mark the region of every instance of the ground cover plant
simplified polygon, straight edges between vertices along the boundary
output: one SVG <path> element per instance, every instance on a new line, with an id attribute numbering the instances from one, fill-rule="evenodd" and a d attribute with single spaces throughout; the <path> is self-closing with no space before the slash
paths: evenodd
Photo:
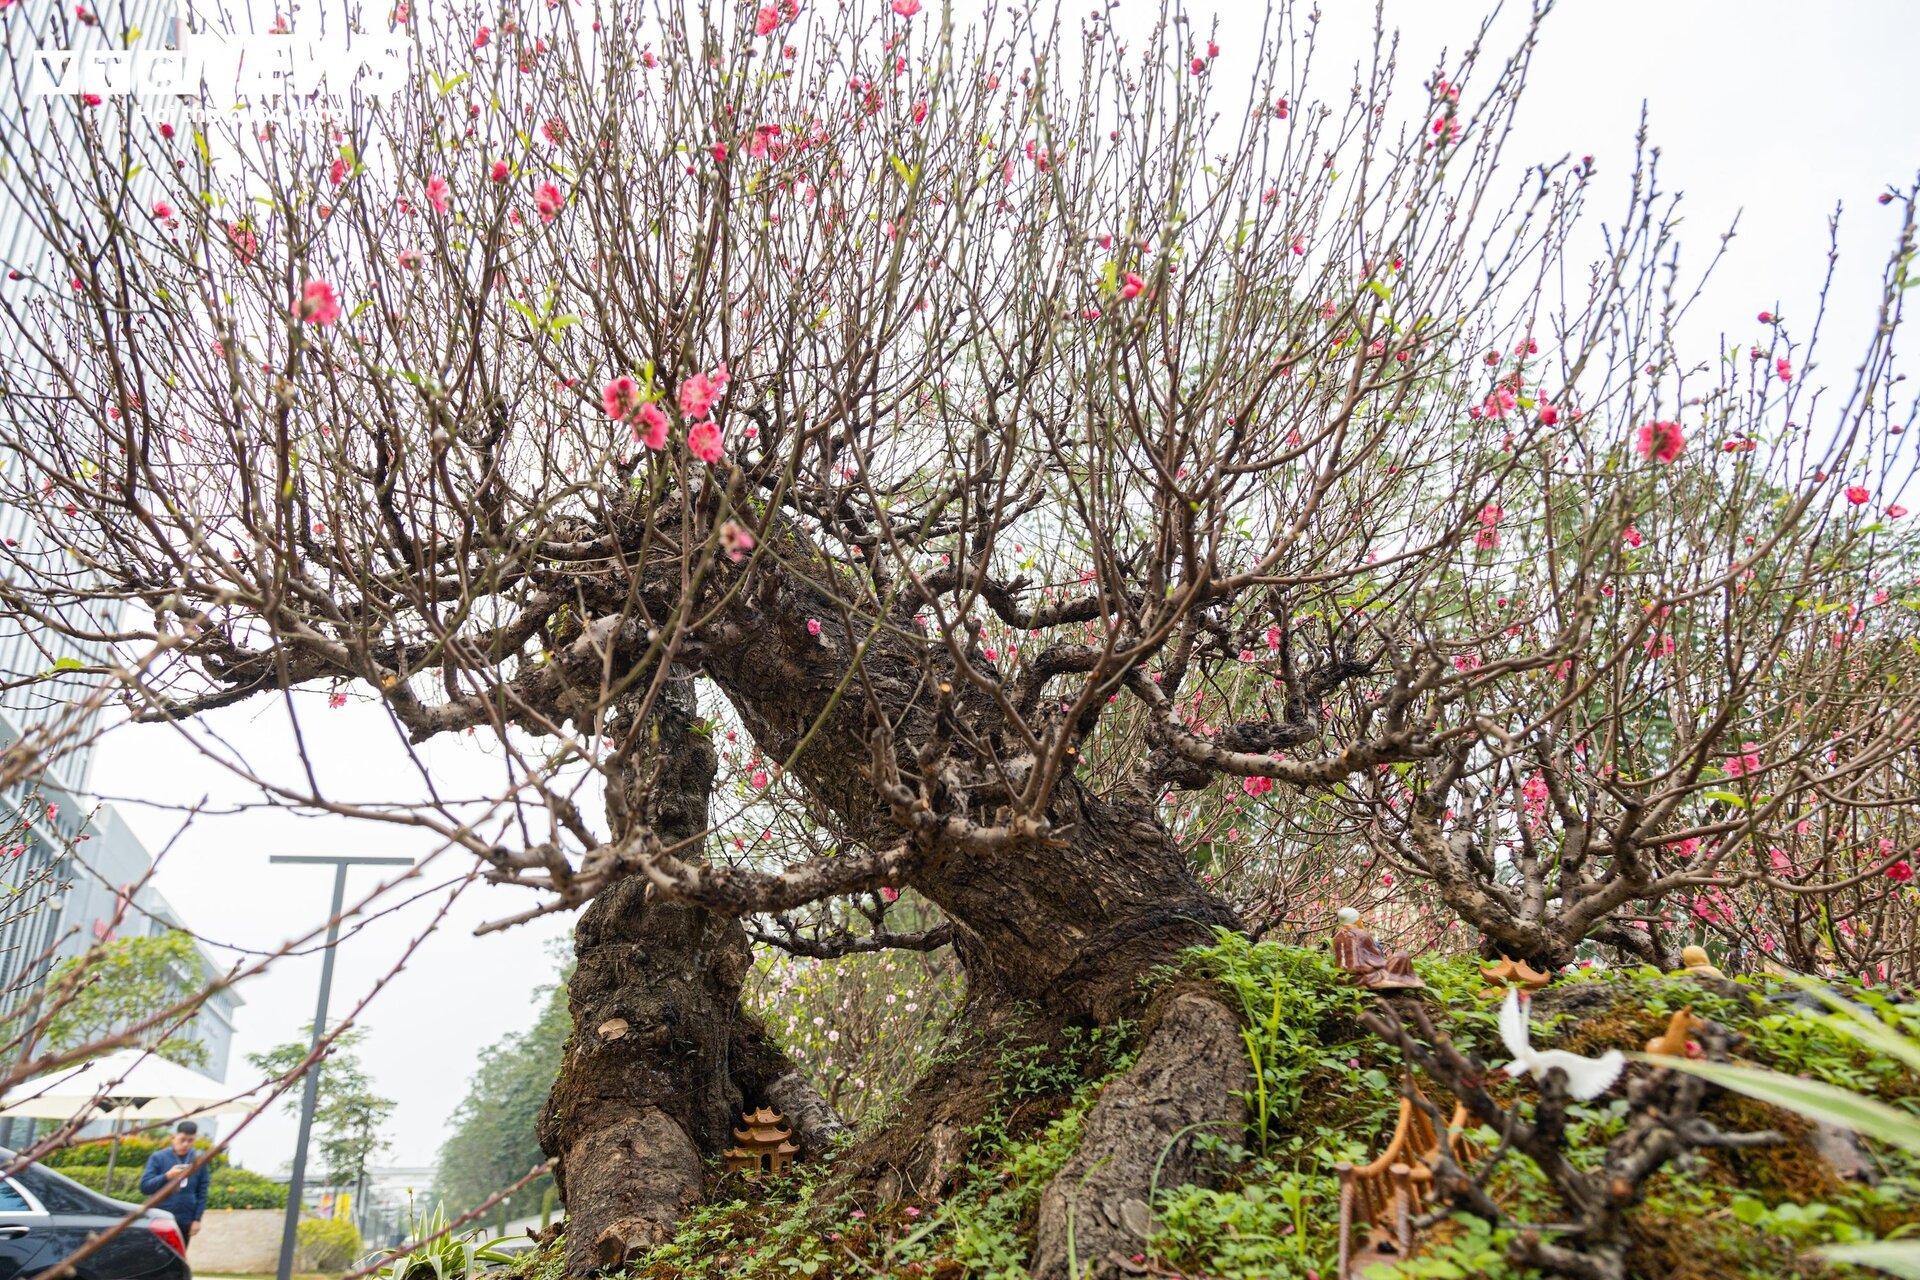
<path id="1" fill-rule="evenodd" d="M 1346 985 L 1323 951 L 1230 936 L 1186 955 L 1157 995 L 1194 980 L 1213 982 L 1240 1008 L 1251 1059 L 1279 1065 L 1264 1074 L 1265 1124 L 1255 1088 L 1248 1089 L 1247 1123 L 1210 1133 L 1201 1144 L 1220 1175 L 1211 1185 L 1166 1185 L 1155 1194 L 1151 1230 L 1121 1272 L 1144 1275 L 1300 1280 L 1337 1275 L 1338 1161 L 1363 1162 L 1383 1146 L 1401 1096 L 1405 1057 L 1362 1024 L 1372 999 Z M 1087 1111 L 1134 1060 L 1137 1029 L 1114 1044 L 1065 1053 L 1007 1049 L 999 1062 L 1004 1086 L 952 1194 L 938 1202 L 879 1201 L 815 1168 L 781 1181 L 713 1174 L 708 1203 L 625 1271 L 654 1280 L 726 1276 L 1025 1277 L 1045 1189 L 1072 1158 Z M 1626 1273 L 1660 1280 L 1857 1274 L 1820 1258 L 1820 1248 L 1920 1235 L 1920 1162 L 1896 1144 L 1869 1140 L 1859 1151 L 1864 1179 L 1849 1179 L 1809 1146 L 1812 1127 L 1792 1112 L 1714 1091 L 1706 1113 L 1728 1131 L 1778 1130 L 1782 1141 L 1683 1159 L 1657 1173 L 1627 1214 Z M 1909 1062 L 1852 1038 L 1784 982 L 1762 979 L 1704 985 L 1691 977 L 1638 968 L 1584 970 L 1537 998 L 1536 1038 L 1579 1051 L 1637 1045 L 1665 1030 L 1672 1012 L 1692 1007 L 1736 1035 L 1739 1061 L 1858 1090 L 1912 1115 L 1920 1084 Z M 1385 1276 L 1450 1278 L 1564 1275 L 1510 1260 L 1523 1229 L 1443 1207 L 1415 1257 Z M 1471 958 L 1422 963 L 1431 991 L 1421 1002 L 1465 1050 L 1499 1060 L 1497 1007 Z M 1560 1207 L 1542 1170 L 1522 1156 L 1503 1161 L 1484 1182 L 1487 1194 L 1520 1222 L 1546 1222 Z M 1597 1168 L 1602 1148 L 1625 1128 L 1628 1106 L 1617 1093 L 1568 1110 L 1569 1157 L 1582 1168 Z M 1896 1027 L 1920 1027 L 1920 1009 L 1856 987 L 1846 994 Z M 1504 1102 L 1530 1111 L 1538 1091 L 1498 1074 L 1487 1085 Z M 523 1273 L 552 1274 L 565 1266 L 558 1245 L 521 1263 Z M 1450 1108 L 1452 1097 L 1422 1074 L 1421 1089 Z M 1475 1132 L 1486 1152 L 1500 1144 L 1489 1128 Z"/>

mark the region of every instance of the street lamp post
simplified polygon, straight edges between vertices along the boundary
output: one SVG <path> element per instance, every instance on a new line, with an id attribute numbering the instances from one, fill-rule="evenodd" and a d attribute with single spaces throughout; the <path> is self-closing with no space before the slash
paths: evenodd
<path id="1" fill-rule="evenodd" d="M 322 864 L 336 867 L 317 1005 L 312 1027 L 309 1064 L 304 1081 L 298 1133 L 291 1171 L 287 1207 L 277 1269 L 277 1280 L 291 1280 L 304 1183 L 310 1133 L 316 1107 L 320 1067 L 316 1054 L 325 1029 L 335 953 L 344 902 L 347 868 L 354 865 L 412 866 L 410 858 L 355 857 L 316 855 L 271 855 L 269 862 L 279 864 Z"/>

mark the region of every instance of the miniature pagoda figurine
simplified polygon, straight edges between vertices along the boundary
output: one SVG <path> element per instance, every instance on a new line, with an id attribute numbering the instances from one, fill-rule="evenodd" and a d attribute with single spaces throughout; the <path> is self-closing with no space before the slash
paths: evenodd
<path id="1" fill-rule="evenodd" d="M 1519 962 L 1503 955 L 1497 962 L 1482 966 L 1480 970 L 1482 977 L 1495 985 L 1481 991 L 1480 998 L 1489 999 L 1502 997 L 1510 986 L 1517 986 L 1530 993 L 1543 988 L 1551 982 L 1553 975 L 1534 970 L 1523 960 Z"/>
<path id="2" fill-rule="evenodd" d="M 791 1130 L 785 1126 L 782 1115 L 769 1109 L 761 1108 L 743 1115 L 743 1127 L 734 1129 L 734 1135 L 739 1145 L 723 1153 L 728 1172 L 786 1174 L 798 1149 L 791 1140 Z"/>
<path id="3" fill-rule="evenodd" d="M 1338 913 L 1339 925 L 1332 938 L 1333 957 L 1336 964 L 1358 985 L 1371 990 L 1423 989 L 1425 984 L 1412 970 L 1410 956 L 1405 952 L 1386 953 L 1371 932 L 1359 923 L 1359 913 L 1354 908 L 1342 908 Z"/>
<path id="4" fill-rule="evenodd" d="M 1698 1058 L 1704 1056 L 1699 1046 L 1692 1041 L 1693 1032 L 1704 1028 L 1704 1024 L 1692 1015 L 1691 1006 L 1673 1014 L 1667 1028 L 1663 1034 L 1646 1042 L 1645 1049 L 1647 1054 Z"/>
<path id="5" fill-rule="evenodd" d="M 1704 948 L 1696 945 L 1683 948 L 1682 960 L 1685 971 L 1693 975 L 1724 979 L 1726 975 L 1711 963 L 1708 953 Z"/>

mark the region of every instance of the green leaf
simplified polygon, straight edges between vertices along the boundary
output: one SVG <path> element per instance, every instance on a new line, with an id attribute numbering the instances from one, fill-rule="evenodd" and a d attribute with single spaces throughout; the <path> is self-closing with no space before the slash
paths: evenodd
<path id="1" fill-rule="evenodd" d="M 1835 1011 L 1835 1016 L 1827 1019 L 1827 1024 L 1858 1041 L 1870 1049 L 1901 1061 L 1916 1073 L 1920 1073 L 1920 1042 L 1901 1034 L 1881 1021 L 1831 992 L 1819 983 L 1802 975 L 1786 973 L 1781 976 L 1794 985 L 1815 995 Z"/>
<path id="2" fill-rule="evenodd" d="M 1742 809 L 1747 808 L 1747 802 L 1738 794 L 1722 790 L 1715 790 L 1702 793 L 1702 798 L 1711 801 L 1717 801 L 1731 804 Z"/>
<path id="3" fill-rule="evenodd" d="M 51 670 L 55 672 L 62 671 L 83 669 L 84 663 L 79 659 L 68 654 L 56 660 Z"/>
<path id="4" fill-rule="evenodd" d="M 1873 1099 L 1828 1084 L 1758 1068 L 1694 1061 L 1658 1055 L 1634 1054 L 1640 1060 L 1692 1074 L 1731 1090 L 1823 1123 L 1828 1123 L 1887 1142 L 1920 1156 L 1920 1120 Z"/>
<path id="5" fill-rule="evenodd" d="M 1908 1280 L 1920 1280 L 1920 1241 L 1903 1240 L 1861 1244 L 1828 1246 L 1815 1251 L 1827 1261 L 1872 1268 Z"/>

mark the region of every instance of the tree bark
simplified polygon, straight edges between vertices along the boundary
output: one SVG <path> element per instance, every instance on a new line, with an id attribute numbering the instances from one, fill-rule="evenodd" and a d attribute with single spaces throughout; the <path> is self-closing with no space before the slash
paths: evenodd
<path id="1" fill-rule="evenodd" d="M 1235 912 L 1204 888 L 1143 795 L 1095 796 L 1069 775 L 1056 785 L 1046 814 L 1055 836 L 980 849 L 933 842 L 905 878 L 953 921 L 956 950 L 967 972 L 969 1008 L 1025 1003 L 1073 1019 L 1106 1022 L 1137 1006 L 1137 978 L 1183 947 L 1210 940 L 1215 927 L 1239 928 Z M 724 627 L 738 641 L 711 648 L 701 665 L 736 707 L 760 751 L 776 760 L 791 760 L 792 772 L 850 839 L 880 847 L 905 837 L 877 795 L 870 767 L 874 710 L 879 708 L 909 770 L 914 747 L 943 735 L 929 695 L 928 652 L 893 634 L 851 637 L 838 626 L 835 603 L 793 574 L 767 574 L 757 592 L 742 592 L 728 608 Z M 970 737 L 994 752 L 995 760 L 970 762 L 982 776 L 1024 767 L 999 730 L 999 709 L 983 694 L 955 685 L 953 716 L 970 724 Z M 941 779 L 915 779 L 944 807 L 988 822 L 991 799 L 968 795 Z M 857 682 L 868 696 L 843 695 L 856 646 L 862 652 Z"/>
<path id="2" fill-rule="evenodd" d="M 1000 726 L 1000 704 L 966 679 L 951 680 L 952 704 L 943 709 L 930 694 L 943 658 L 903 630 L 848 635 L 837 603 L 796 572 L 769 571 L 726 599 L 691 660 L 724 692 L 763 755 L 782 763 L 852 848 L 911 847 L 901 878 L 945 911 L 967 976 L 967 997 L 953 1033 L 964 1058 L 912 1087 L 893 1123 L 850 1153 L 848 1177 L 883 1194 L 940 1195 L 967 1154 L 968 1133 L 994 1102 L 996 1047 L 1014 1030 L 1028 1043 L 1059 1042 L 1066 1027 L 1104 1025 L 1142 1012 L 1141 977 L 1238 918 L 1200 883 L 1144 794 L 1093 794 L 1069 774 L 1054 787 L 1044 812 L 1049 836 L 980 843 L 914 836 L 875 780 L 875 732 L 891 735 L 904 781 L 940 811 L 967 823 L 994 824 L 1000 802 L 979 782 L 1032 767 Z M 781 1109 L 799 1120 L 817 1110 L 793 1100 L 777 1052 L 738 1016 L 737 993 L 751 959 L 737 926 L 686 904 L 668 908 L 633 885 L 615 885 L 589 907 L 579 927 L 575 1038 L 541 1131 L 543 1147 L 559 1157 L 569 1213 L 569 1269 L 612 1265 L 662 1236 L 699 1194 L 699 1157 L 719 1149 L 736 1108 L 782 1093 Z M 713 748 L 692 731 L 691 689 L 657 707 L 656 751 L 681 754 L 678 766 L 637 763 L 609 798 L 609 813 L 646 824 L 665 843 L 704 829 Z M 924 765 L 923 744 L 957 736 L 965 742 L 953 762 Z M 944 717 L 968 726 L 956 736 L 940 728 Z M 599 1031 L 611 1021 L 627 1024 L 618 1037 Z"/>
<path id="3" fill-rule="evenodd" d="M 643 881 L 628 878 L 596 897 L 576 929 L 576 969 L 568 992 L 575 1028 L 537 1131 L 543 1150 L 556 1159 L 556 1181 L 568 1213 L 568 1268 L 574 1275 L 617 1265 L 633 1252 L 663 1242 L 677 1219 L 702 1196 L 705 1156 L 723 1148 L 743 1103 L 729 1069 L 739 993 L 752 958 L 741 926 L 698 908 L 652 900 Z"/>
<path id="4" fill-rule="evenodd" d="M 556 1161 L 555 1178 L 568 1213 L 566 1240 L 568 1271 L 576 1276 L 611 1267 L 669 1237 L 678 1218 L 702 1196 L 707 1160 L 731 1145 L 733 1127 L 746 1107 L 771 1103 L 794 1116 L 804 1155 L 819 1153 L 841 1124 L 739 1003 L 753 954 L 741 923 L 698 907 L 660 899 L 642 877 L 629 877 L 604 889 L 583 912 L 575 931 L 575 969 L 568 993 L 574 1028 L 537 1132 L 543 1150 Z M 653 712 L 651 750 L 638 754 L 624 777 L 629 821 L 646 821 L 663 840 L 692 839 L 705 830 L 716 760 L 712 746 L 693 726 L 697 711 L 691 679 L 674 679 Z"/>
<path id="5" fill-rule="evenodd" d="M 1210 1185 L 1213 1172 L 1196 1140 L 1205 1134 L 1237 1141 L 1244 1131 L 1251 1070 L 1235 1014 L 1211 994 L 1185 989 L 1171 998 L 1133 1069 L 1106 1088 L 1083 1121 L 1080 1148 L 1049 1185 L 1041 1200 L 1032 1275 L 1038 1280 L 1083 1276 L 1102 1280 L 1119 1274 L 1129 1258 L 1144 1251 L 1153 1230 L 1152 1203 L 1156 1190 L 1190 1184 Z"/>

